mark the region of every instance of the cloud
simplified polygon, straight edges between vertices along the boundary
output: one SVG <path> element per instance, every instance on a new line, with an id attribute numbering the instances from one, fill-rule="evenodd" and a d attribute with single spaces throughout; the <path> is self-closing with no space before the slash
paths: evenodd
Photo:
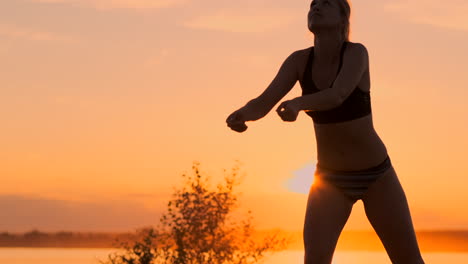
<path id="1" fill-rule="evenodd" d="M 64 3 L 100 9 L 142 9 L 161 8 L 165 8 L 179 5 L 187 2 L 187 0 L 32 0 L 30 1 L 45 3 Z"/>
<path id="2" fill-rule="evenodd" d="M 309 163 L 307 164 L 301 168 L 293 172 L 295 176 L 294 177 L 289 179 L 284 183 L 285 187 L 289 190 L 297 193 L 308 194 L 312 183 L 313 183 L 314 175 L 316 168 L 316 163 Z"/>
<path id="3" fill-rule="evenodd" d="M 444 2 L 433 0 L 420 1 L 418 0 L 398 0 L 384 5 L 387 12 L 396 14 L 413 23 L 430 25 L 442 28 L 446 28 L 459 30 L 468 31 L 468 19 L 466 19 L 466 15 L 468 12 L 468 2 L 465 0 L 453 0 L 448 2 Z"/>
<path id="4" fill-rule="evenodd" d="M 222 9 L 218 10 L 213 14 L 196 17 L 184 23 L 184 26 L 191 28 L 215 30 L 242 33 L 249 33 L 270 31 L 274 29 L 288 26 L 292 22 L 294 21 L 295 17 L 290 11 L 288 14 L 287 9 L 269 9 L 260 11 L 256 10 L 245 10 L 235 9 Z"/>
<path id="5" fill-rule="evenodd" d="M 44 231 L 57 231 L 61 230 L 82 231 L 130 231 L 141 226 L 155 225 L 159 222 L 159 218 L 162 212 L 150 210 L 139 203 L 122 200 L 113 200 L 90 202 L 70 201 L 49 199 L 12 195 L 2 195 L 0 198 L 0 231 L 21 232 L 31 230 L 35 228 Z"/>
<path id="6" fill-rule="evenodd" d="M 4 36 L 12 38 L 24 39 L 25 40 L 47 42 L 57 42 L 70 43 L 74 43 L 79 42 L 77 38 L 70 36 L 63 35 L 51 32 L 42 31 L 34 29 L 16 26 L 17 25 L 0 24 L 0 36 Z"/>

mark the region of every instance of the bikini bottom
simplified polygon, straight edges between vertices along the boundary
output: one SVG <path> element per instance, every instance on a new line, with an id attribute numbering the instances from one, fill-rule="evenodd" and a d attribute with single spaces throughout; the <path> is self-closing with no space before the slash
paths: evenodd
<path id="1" fill-rule="evenodd" d="M 378 165 L 373 167 L 361 170 L 351 171 L 346 171 L 334 170 L 329 168 L 325 168 L 317 164 L 316 168 L 315 177 L 319 178 L 320 180 L 328 182 L 332 184 L 342 191 L 354 204 L 357 200 L 362 199 L 369 186 L 374 182 L 388 170 L 392 165 L 391 161 L 389 156 L 387 155 L 386 159 Z"/>

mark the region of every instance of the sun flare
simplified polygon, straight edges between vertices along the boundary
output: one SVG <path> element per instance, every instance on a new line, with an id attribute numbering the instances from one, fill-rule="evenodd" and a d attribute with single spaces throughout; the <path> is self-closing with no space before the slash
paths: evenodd
<path id="1" fill-rule="evenodd" d="M 309 193 L 310 186 L 313 184 L 314 180 L 314 175 L 316 168 L 316 163 L 311 162 L 305 165 L 297 170 L 293 171 L 294 176 L 285 181 L 285 185 L 287 189 L 293 192 L 305 194 Z"/>

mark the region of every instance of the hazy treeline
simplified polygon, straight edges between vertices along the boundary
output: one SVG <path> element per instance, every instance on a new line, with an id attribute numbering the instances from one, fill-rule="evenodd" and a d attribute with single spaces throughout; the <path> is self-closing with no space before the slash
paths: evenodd
<path id="1" fill-rule="evenodd" d="M 32 230 L 24 233 L 14 233 L 4 232 L 0 233 L 0 247 L 72 247 L 83 248 L 81 247 L 90 248 L 110 248 L 115 247 L 115 241 L 117 238 L 126 240 L 134 237 L 134 233 L 115 233 L 93 232 L 69 232 L 65 231 L 55 232 L 42 232 L 38 230 Z"/>
<path id="2" fill-rule="evenodd" d="M 58 232 L 42 232 L 38 230 L 34 230 L 23 233 L 18 233 L 0 232 L 0 247 L 62 247 L 85 248 L 112 248 L 116 247 L 116 238 L 120 241 L 130 241 L 136 238 L 135 232 L 110 233 L 102 232 L 68 232 L 64 231 Z M 468 230 L 439 230 L 432 231 L 418 231 L 417 234 L 421 249 L 424 251 L 451 251 L 468 252 Z M 383 246 L 374 232 L 370 231 L 344 231 L 338 242 L 337 250 L 384 250 Z M 298 231 L 294 232 L 283 231 L 287 234 L 293 235 L 295 239 L 289 246 L 290 249 L 299 250 L 303 250 L 302 239 L 302 232 Z M 262 237 L 269 232 L 260 230 L 257 236 Z"/>

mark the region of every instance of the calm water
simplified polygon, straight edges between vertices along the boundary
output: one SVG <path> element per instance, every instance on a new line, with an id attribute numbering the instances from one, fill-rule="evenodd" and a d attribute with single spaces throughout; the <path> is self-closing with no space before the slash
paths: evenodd
<path id="1" fill-rule="evenodd" d="M 115 252 L 115 249 L 66 249 L 34 248 L 0 248 L 0 263 L 3 264 L 99 264 L 98 259 L 104 260 L 110 252 Z M 364 263 L 387 264 L 391 264 L 385 252 L 346 251 L 336 251 L 333 264 L 356 264 Z M 431 264 L 464 263 L 468 263 L 468 253 L 423 253 L 426 263 Z M 303 251 L 283 251 L 268 256 L 263 264 L 303 264 Z"/>

